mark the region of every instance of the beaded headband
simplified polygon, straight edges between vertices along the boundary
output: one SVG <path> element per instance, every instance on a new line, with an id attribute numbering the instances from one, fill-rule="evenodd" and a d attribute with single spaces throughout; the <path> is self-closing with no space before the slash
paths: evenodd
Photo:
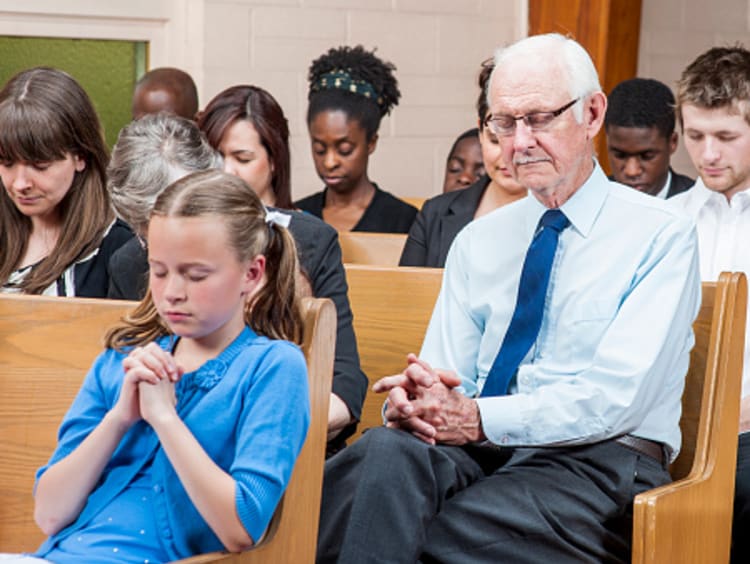
<path id="1" fill-rule="evenodd" d="M 383 108 L 383 97 L 379 96 L 374 87 L 368 81 L 354 79 L 346 70 L 337 69 L 322 75 L 317 82 L 311 85 L 311 91 L 315 92 L 323 90 L 341 90 L 349 92 L 374 101 L 379 107 Z"/>

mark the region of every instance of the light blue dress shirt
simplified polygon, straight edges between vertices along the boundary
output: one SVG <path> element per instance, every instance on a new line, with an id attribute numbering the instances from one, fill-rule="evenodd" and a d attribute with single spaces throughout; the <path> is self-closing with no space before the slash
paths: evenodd
<path id="1" fill-rule="evenodd" d="M 560 208 L 572 223 L 560 236 L 547 295 L 543 322 L 537 339 L 518 370 L 509 395 L 477 399 L 484 431 L 490 441 L 506 446 L 567 445 L 596 442 L 628 433 L 667 444 L 674 459 L 680 447 L 681 396 L 693 341 L 692 325 L 700 305 L 700 282 L 696 235 L 693 221 L 668 207 L 665 202 L 609 181 L 597 164 L 587 182 Z M 481 390 L 514 311 L 523 260 L 538 222 L 546 209 L 533 195 L 499 209 L 469 224 L 457 237 L 448 255 L 442 287 L 420 355 L 434 366 L 455 370 L 463 381 L 463 392 L 473 397 Z"/>

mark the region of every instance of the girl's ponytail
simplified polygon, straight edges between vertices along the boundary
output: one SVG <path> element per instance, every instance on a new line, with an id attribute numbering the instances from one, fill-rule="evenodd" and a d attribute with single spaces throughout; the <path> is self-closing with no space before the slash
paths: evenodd
<path id="1" fill-rule="evenodd" d="M 289 340 L 300 344 L 302 337 L 302 320 L 297 283 L 297 276 L 299 269 L 295 242 L 288 230 L 275 222 L 268 221 L 268 244 L 264 253 L 266 260 L 266 281 L 250 300 L 247 322 L 255 331 L 271 338 Z"/>

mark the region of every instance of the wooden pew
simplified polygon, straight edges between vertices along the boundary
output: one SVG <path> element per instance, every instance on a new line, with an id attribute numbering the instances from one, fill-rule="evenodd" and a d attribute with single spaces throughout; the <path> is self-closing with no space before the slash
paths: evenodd
<path id="1" fill-rule="evenodd" d="M 36 469 L 47 461 L 55 446 L 57 429 L 92 361 L 101 350 L 103 331 L 133 305 L 129 302 L 87 299 L 0 295 L 0 447 L 3 453 L 0 470 L 0 552 L 33 551 L 45 537 L 33 522 L 33 501 L 31 493 Z M 180 562 L 195 564 L 215 561 L 227 564 L 274 562 L 294 564 L 314 562 L 326 436 L 335 335 L 335 309 L 328 299 L 306 299 L 303 349 L 308 362 L 312 417 L 307 439 L 295 466 L 288 488 L 263 540 L 252 550 L 240 554 L 214 553 L 193 557 Z"/>
<path id="2" fill-rule="evenodd" d="M 723 273 L 718 283 L 703 283 L 702 307 L 694 325 L 695 341 L 683 399 L 681 426 L 683 437 L 681 453 L 670 470 L 675 483 L 638 495 L 634 501 L 633 563 L 715 563 L 728 561 L 731 525 L 747 296 L 747 285 L 744 275 Z M 419 351 L 440 284 L 442 269 L 364 267 L 360 265 L 346 265 L 349 292 L 362 367 L 372 384 L 381 377 L 399 372 L 404 368 L 406 353 Z M 382 424 L 381 410 L 383 397 L 369 392 L 364 405 L 360 430 Z"/>
<path id="3" fill-rule="evenodd" d="M 694 325 L 696 342 L 691 355 L 690 367 L 683 396 L 683 411 L 680 424 L 683 436 L 680 455 L 670 469 L 674 483 L 638 495 L 634 502 L 633 553 L 632 562 L 636 564 L 673 562 L 683 564 L 724 563 L 729 561 L 741 386 L 747 299 L 747 283 L 744 275 L 739 273 L 722 273 L 717 284 L 704 283 L 701 311 Z"/>
<path id="4" fill-rule="evenodd" d="M 398 266 L 407 235 L 403 234 L 359 232 L 342 232 L 338 233 L 342 252 L 342 259 L 345 264 L 357 264 L 387 266 Z"/>
<path id="5" fill-rule="evenodd" d="M 420 211 L 424 203 L 428 198 L 422 197 L 401 197 L 402 200 L 411 205 L 415 207 Z"/>
<path id="6" fill-rule="evenodd" d="M 442 269 L 414 267 L 386 267 L 345 264 L 349 289 L 349 298 L 354 317 L 354 327 L 357 337 L 361 366 L 370 381 L 370 386 L 381 377 L 401 372 L 406 364 L 406 355 L 411 352 L 419 354 L 423 339 L 442 280 Z M 384 397 L 369 391 L 366 397 L 358 431 L 351 440 L 359 436 L 364 428 L 382 425 L 381 407 Z"/>

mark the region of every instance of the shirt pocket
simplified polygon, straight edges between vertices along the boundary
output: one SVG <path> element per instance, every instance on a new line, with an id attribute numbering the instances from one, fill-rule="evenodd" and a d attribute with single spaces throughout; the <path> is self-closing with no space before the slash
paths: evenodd
<path id="1" fill-rule="evenodd" d="M 559 327 L 557 340 L 562 358 L 566 358 L 574 364 L 587 365 L 591 360 L 603 336 L 616 314 L 617 304 L 607 300 L 587 300 L 575 304 L 566 322 Z"/>

